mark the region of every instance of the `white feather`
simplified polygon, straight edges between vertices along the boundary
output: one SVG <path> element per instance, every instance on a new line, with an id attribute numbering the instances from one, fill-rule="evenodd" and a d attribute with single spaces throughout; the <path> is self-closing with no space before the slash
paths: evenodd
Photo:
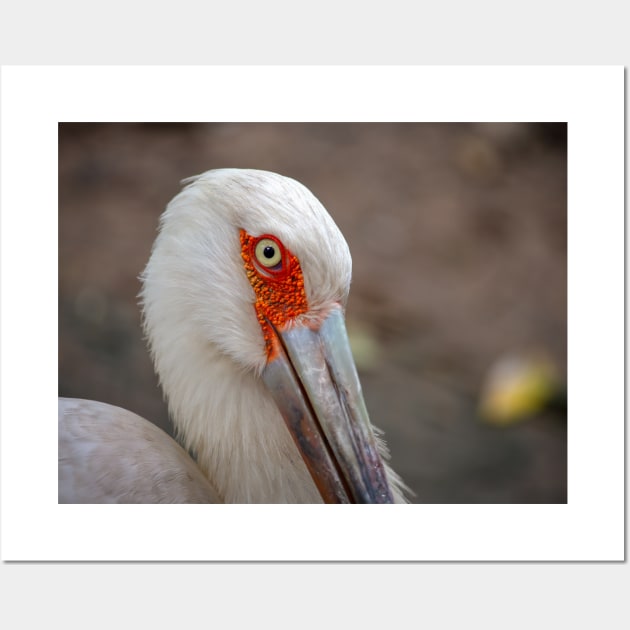
<path id="1" fill-rule="evenodd" d="M 345 239 L 321 203 L 300 182 L 272 173 L 250 170 L 224 169 L 211 171 L 185 181 L 186 187 L 171 201 L 161 218 L 159 233 L 143 275 L 141 298 L 146 336 L 177 433 L 184 446 L 194 452 L 200 468 L 225 502 L 322 502 L 318 492 L 274 402 L 259 377 L 266 363 L 265 345 L 253 306 L 255 296 L 241 264 L 239 232 L 242 228 L 252 235 L 273 234 L 300 260 L 310 312 L 316 311 L 333 302 L 346 303 L 351 279 L 351 258 Z M 397 501 L 404 501 L 401 480 L 387 467 Z"/>

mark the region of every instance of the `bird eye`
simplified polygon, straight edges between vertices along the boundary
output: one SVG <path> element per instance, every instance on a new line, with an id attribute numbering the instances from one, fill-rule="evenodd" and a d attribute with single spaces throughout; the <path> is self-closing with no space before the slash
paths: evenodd
<path id="1" fill-rule="evenodd" d="M 267 238 L 261 238 L 255 246 L 255 255 L 258 262 L 266 268 L 274 268 L 282 262 L 282 253 L 280 245 L 274 240 Z"/>

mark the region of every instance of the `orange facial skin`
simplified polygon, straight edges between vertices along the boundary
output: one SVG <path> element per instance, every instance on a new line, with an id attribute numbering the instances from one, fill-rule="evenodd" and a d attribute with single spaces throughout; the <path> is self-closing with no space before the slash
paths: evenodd
<path id="1" fill-rule="evenodd" d="M 272 361 L 277 352 L 278 341 L 272 327 L 281 328 L 308 310 L 303 276 L 298 259 L 273 235 L 250 236 L 246 231 L 240 229 L 241 253 L 246 273 L 255 293 L 255 310 L 265 339 L 268 361 Z M 270 239 L 280 248 L 281 260 L 279 264 L 269 269 L 259 262 L 256 256 L 256 245 L 263 239 Z"/>

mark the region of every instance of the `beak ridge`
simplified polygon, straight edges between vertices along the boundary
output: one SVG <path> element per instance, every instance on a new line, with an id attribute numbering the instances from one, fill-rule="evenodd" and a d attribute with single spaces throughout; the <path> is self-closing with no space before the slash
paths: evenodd
<path id="1" fill-rule="evenodd" d="M 263 377 L 275 400 L 325 502 L 392 503 L 393 498 L 369 419 L 346 331 L 341 306 L 336 304 L 317 322 L 295 323 L 283 330 L 276 330 L 280 348 L 264 370 Z"/>

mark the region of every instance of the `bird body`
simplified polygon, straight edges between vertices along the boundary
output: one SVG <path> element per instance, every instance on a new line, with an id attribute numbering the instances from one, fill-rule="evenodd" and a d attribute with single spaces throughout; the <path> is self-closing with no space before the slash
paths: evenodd
<path id="1" fill-rule="evenodd" d="M 402 481 L 379 457 L 388 454 L 383 442 L 373 435 L 347 343 L 342 315 L 350 286 L 351 258 L 345 239 L 323 206 L 304 186 L 289 178 L 263 171 L 220 169 L 190 179 L 164 212 L 150 259 L 141 277 L 144 329 L 177 434 L 184 447 L 194 453 L 196 463 L 173 439 L 133 413 L 87 401 L 60 401 L 60 439 L 59 500 L 63 502 L 205 502 L 312 503 L 331 500 L 345 502 L 405 502 Z M 337 463 L 350 460 L 348 471 Z"/>
<path id="2" fill-rule="evenodd" d="M 221 499 L 209 481 L 186 451 L 162 430 L 143 418 L 127 410 L 100 402 L 75 399 L 59 398 L 59 503 L 220 503 Z"/>

